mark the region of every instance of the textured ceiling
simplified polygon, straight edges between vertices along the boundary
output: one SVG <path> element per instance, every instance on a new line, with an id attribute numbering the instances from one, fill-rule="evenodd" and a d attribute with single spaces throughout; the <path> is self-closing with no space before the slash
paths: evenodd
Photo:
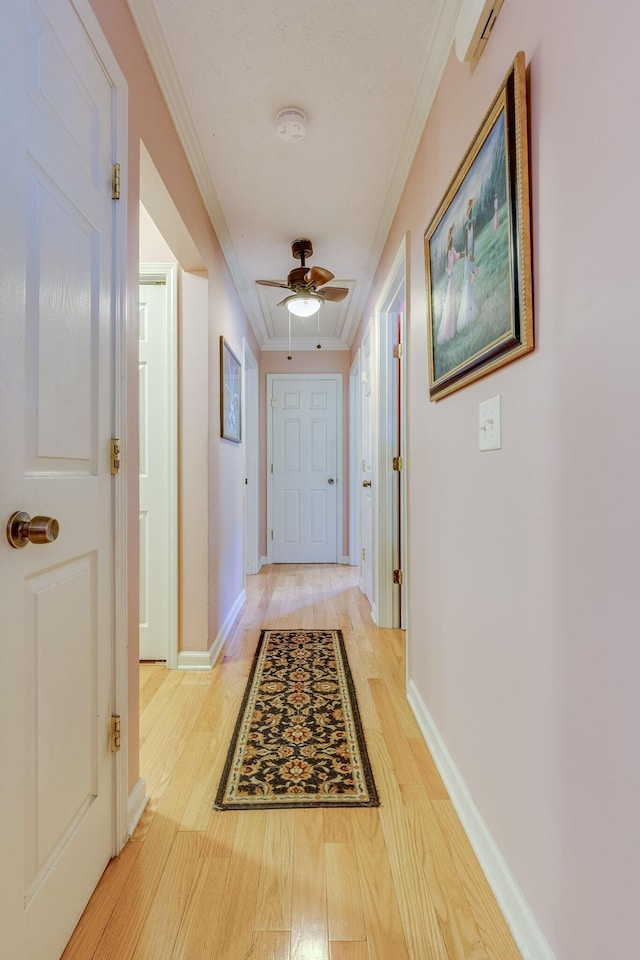
<path id="1" fill-rule="evenodd" d="M 263 350 L 287 348 L 289 312 L 278 304 L 287 291 L 256 285 L 256 279 L 285 280 L 289 271 L 300 264 L 292 258 L 290 244 L 296 237 L 310 237 L 315 251 L 308 264 L 325 267 L 336 275 L 333 284 L 349 287 L 349 295 L 341 304 L 325 303 L 320 312 L 320 340 L 324 349 L 346 349 L 350 344 L 450 46 L 460 0 L 332 0 L 306 5 L 287 0 L 128 0 L 196 177 L 254 331 Z M 291 144 L 279 140 L 274 116 L 286 106 L 300 107 L 308 117 L 305 139 Z M 295 348 L 314 348 L 318 340 L 318 318 L 302 322 L 293 318 L 292 337 Z"/>

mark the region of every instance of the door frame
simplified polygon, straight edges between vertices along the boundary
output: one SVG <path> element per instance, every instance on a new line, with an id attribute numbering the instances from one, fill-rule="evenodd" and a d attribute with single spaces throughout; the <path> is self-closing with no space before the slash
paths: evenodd
<path id="1" fill-rule="evenodd" d="M 397 372 L 393 365 L 406 362 L 403 357 L 398 360 L 393 357 L 395 331 L 387 320 L 387 312 L 400 288 L 404 284 L 405 298 L 405 315 L 402 322 L 401 339 L 406 355 L 406 315 L 408 311 L 409 286 L 407 269 L 409 236 L 408 232 L 403 238 L 375 307 L 372 335 L 374 386 L 377 396 L 374 406 L 375 424 L 373 434 L 374 453 L 373 462 L 377 468 L 377 477 L 373 487 L 373 514 L 378 520 L 374 525 L 374 552 L 377 560 L 374 572 L 374 594 L 376 601 L 376 622 L 379 627 L 396 627 L 401 622 L 406 625 L 406 583 L 401 591 L 402 609 L 398 605 L 392 580 L 394 565 L 394 545 L 400 537 L 401 549 L 399 559 L 400 567 L 406 574 L 407 566 L 406 479 L 406 456 L 400 476 L 400 502 L 406 508 L 401 510 L 401 521 L 398 527 L 398 503 L 393 491 L 394 473 L 391 461 L 396 454 L 392 441 L 394 420 L 398 415 L 398 395 L 394 388 Z M 400 448 L 406 451 L 406 375 L 401 380 L 400 410 L 402 415 L 400 425 Z"/>
<path id="2" fill-rule="evenodd" d="M 361 547 L 360 501 L 361 493 L 360 467 L 361 455 L 360 391 L 361 384 L 360 348 L 357 352 L 349 373 L 349 534 L 349 563 L 353 566 L 360 566 Z"/>
<path id="3" fill-rule="evenodd" d="M 169 452 L 170 465 L 168 481 L 168 501 L 167 514 L 164 520 L 167 528 L 168 546 L 168 576 L 169 584 L 167 596 L 169 629 L 166 664 L 170 670 L 178 667 L 178 480 L 178 347 L 178 262 L 139 263 L 139 279 L 157 280 L 166 285 L 167 319 L 167 334 L 166 345 L 168 380 L 166 385 L 167 401 L 167 419 L 164 425 Z"/>
<path id="4" fill-rule="evenodd" d="M 242 406 L 243 416 L 242 433 L 243 439 L 245 490 L 243 517 L 244 521 L 244 572 L 249 575 L 257 574 L 260 569 L 259 536 L 259 396 L 259 366 L 247 340 L 243 338 L 243 397 Z"/>
<path id="5" fill-rule="evenodd" d="M 129 596 L 128 484 L 131 476 L 130 463 L 137 469 L 135 456 L 129 459 L 127 455 L 127 441 L 132 440 L 132 448 L 137 437 L 130 437 L 127 432 L 128 394 L 128 242 L 128 88 L 126 79 L 94 13 L 88 0 L 73 0 L 73 5 L 112 86 L 113 119 L 112 152 L 113 161 L 121 167 L 120 198 L 113 201 L 112 268 L 113 366 L 113 436 L 124 440 L 121 449 L 121 461 L 125 466 L 114 477 L 113 499 L 114 505 L 114 571 L 114 621 L 112 691 L 113 715 L 120 715 L 122 733 L 120 750 L 114 754 L 112 848 L 113 856 L 117 856 L 128 841 L 131 830 L 128 783 L 129 737 L 129 662 L 128 658 Z"/>
<path id="6" fill-rule="evenodd" d="M 278 380 L 287 381 L 303 380 L 307 381 L 322 380 L 333 380 L 336 384 L 336 479 L 337 492 L 336 505 L 336 563 L 342 562 L 343 552 L 343 508 L 342 479 L 344 475 L 343 438 L 343 375 L 338 373 L 316 374 L 286 374 L 267 374 L 267 395 L 266 399 L 267 413 L 267 459 L 266 463 L 267 479 L 267 563 L 272 563 L 272 543 L 269 532 L 272 528 L 273 489 L 273 476 L 270 469 L 272 462 L 273 438 L 273 408 L 271 402 L 273 394 L 273 383 Z"/>

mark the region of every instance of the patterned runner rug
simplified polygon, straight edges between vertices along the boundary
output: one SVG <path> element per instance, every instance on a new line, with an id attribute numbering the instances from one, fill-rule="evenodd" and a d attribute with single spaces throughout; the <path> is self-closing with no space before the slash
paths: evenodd
<path id="1" fill-rule="evenodd" d="M 337 807 L 378 806 L 378 798 L 368 757 L 341 630 L 263 630 L 254 660 L 215 802 L 215 809 L 255 809 L 295 807 Z"/>

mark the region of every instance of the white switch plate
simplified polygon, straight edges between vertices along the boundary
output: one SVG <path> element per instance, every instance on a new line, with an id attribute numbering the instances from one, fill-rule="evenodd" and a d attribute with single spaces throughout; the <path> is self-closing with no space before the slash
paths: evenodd
<path id="1" fill-rule="evenodd" d="M 483 451 L 501 449 L 501 395 L 495 397 L 480 403 L 479 408 L 479 449 Z"/>

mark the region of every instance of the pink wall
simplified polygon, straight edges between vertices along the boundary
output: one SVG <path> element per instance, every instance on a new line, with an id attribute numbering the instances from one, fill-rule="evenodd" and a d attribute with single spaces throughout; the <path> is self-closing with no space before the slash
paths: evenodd
<path id="1" fill-rule="evenodd" d="M 129 487 L 129 645 L 130 667 L 129 725 L 129 781 L 132 788 L 138 778 L 138 694 L 137 690 L 138 632 L 138 476 L 137 453 L 138 412 L 137 398 L 138 342 L 138 244 L 140 143 L 142 139 L 203 261 L 209 280 L 209 376 L 211 396 L 219 399 L 219 336 L 223 333 L 237 352 L 245 335 L 257 355 L 258 350 L 203 203 L 125 0 L 91 0 L 91 5 L 128 83 L 128 158 L 126 176 L 128 195 L 129 329 L 128 394 L 128 420 L 125 446 Z M 211 412 L 210 426 L 209 499 L 209 642 L 213 642 L 243 589 L 242 538 L 242 453 L 239 445 L 220 442 L 217 406 Z"/>
<path id="2" fill-rule="evenodd" d="M 260 354 L 260 450 L 259 454 L 260 474 L 260 492 L 259 515 L 260 532 L 259 549 L 261 556 L 266 556 L 267 550 L 266 536 L 267 494 L 266 460 L 267 452 L 267 374 L 292 374 L 329 373 L 342 374 L 343 444 L 343 462 L 341 474 L 343 509 L 343 521 L 342 542 L 338 544 L 338 552 L 343 556 L 349 555 L 349 463 L 348 450 L 349 428 L 349 384 L 350 354 L 346 351 L 322 351 L 311 350 L 294 352 L 291 360 L 287 359 L 288 353 L 279 351 L 265 351 Z"/>
<path id="3" fill-rule="evenodd" d="M 558 958 L 563 960 L 629 957 L 637 952 L 640 779 L 638 756 L 640 651 L 637 600 L 640 578 L 640 448 L 638 442 L 640 328 L 636 224 L 640 204 L 637 51 L 640 10 L 632 0 L 604 9 L 594 0 L 573 4 L 565 0 L 508 0 L 477 69 L 449 60 L 382 258 L 366 316 L 370 314 L 404 232 L 410 231 L 411 312 L 408 341 L 408 506 L 409 518 L 410 674 L 488 826 Z M 423 234 L 516 52 L 523 49 L 528 63 L 536 352 L 436 404 L 428 401 Z M 503 450 L 481 454 L 478 449 L 478 403 L 499 393 L 502 397 Z"/>

